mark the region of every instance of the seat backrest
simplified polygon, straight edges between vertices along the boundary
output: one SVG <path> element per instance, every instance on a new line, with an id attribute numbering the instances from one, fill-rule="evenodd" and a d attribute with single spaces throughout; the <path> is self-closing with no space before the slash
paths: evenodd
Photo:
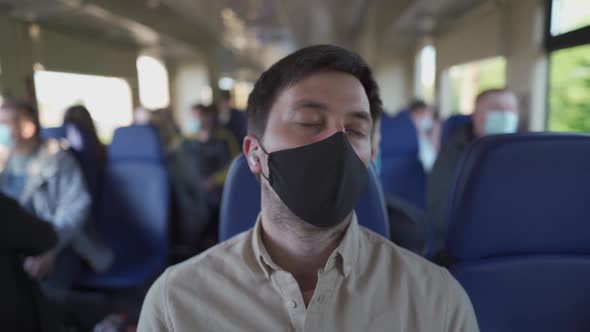
<path id="1" fill-rule="evenodd" d="M 128 127 L 120 128 L 115 131 L 113 142 L 108 150 L 108 155 L 109 159 L 118 160 L 131 160 L 135 161 L 160 162 L 165 158 L 163 146 L 161 142 L 160 137 L 156 129 L 150 125 L 134 125 Z"/>
<path id="2" fill-rule="evenodd" d="M 456 114 L 447 118 L 443 123 L 441 133 L 440 144 L 441 146 L 445 145 L 457 129 L 468 123 L 472 122 L 472 118 L 470 115 Z"/>
<path id="3" fill-rule="evenodd" d="M 408 112 L 402 112 L 393 117 L 385 116 L 381 121 L 381 169 L 380 176 L 383 189 L 386 195 L 392 195 L 402 199 L 420 209 L 425 209 L 426 192 L 426 174 L 418 156 L 418 143 L 417 132 Z"/>
<path id="4" fill-rule="evenodd" d="M 229 170 L 224 189 L 221 203 L 219 236 L 220 242 L 249 229 L 254 226 L 257 216 L 260 211 L 261 201 L 260 185 L 249 169 L 245 156 L 239 155 L 232 163 Z M 367 189 L 360 198 L 356 208 L 358 223 L 389 239 L 389 227 L 383 194 L 374 168 L 370 166 L 369 171 L 369 181 Z"/>
<path id="5" fill-rule="evenodd" d="M 447 247 L 455 261 L 450 270 L 464 287 L 472 300 L 482 331 L 590 331 L 590 318 L 586 312 L 590 302 L 590 236 L 590 225 L 587 214 L 590 187 L 590 136 L 558 134 L 529 134 L 525 135 L 505 135 L 486 137 L 475 142 L 466 153 L 456 177 L 447 217 L 449 224 Z"/>
<path id="6" fill-rule="evenodd" d="M 42 139 L 61 139 L 66 138 L 66 131 L 64 126 L 60 126 L 58 127 L 51 127 L 41 128 L 39 134 Z"/>
<path id="7" fill-rule="evenodd" d="M 99 234 L 115 252 L 115 261 L 107 273 L 101 275 L 87 276 L 82 283 L 87 286 L 111 288 L 124 288 L 140 285 L 161 272 L 167 264 L 168 250 L 169 182 L 162 155 L 162 147 L 156 130 L 149 126 L 134 126 L 117 129 L 108 152 L 108 159 L 103 179 L 102 192 L 100 198 L 96 224 Z"/>

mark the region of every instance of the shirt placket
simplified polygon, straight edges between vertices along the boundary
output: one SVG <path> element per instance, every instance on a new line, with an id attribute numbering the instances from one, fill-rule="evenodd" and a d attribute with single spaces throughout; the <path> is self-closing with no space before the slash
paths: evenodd
<path id="1" fill-rule="evenodd" d="M 294 331 L 304 331 L 304 326 L 306 318 L 306 310 L 302 295 L 297 282 L 290 273 L 283 271 L 276 271 L 271 276 L 273 283 L 278 290 L 282 297 L 284 307 L 285 307 L 289 315 L 291 321 L 291 325 Z"/>
<path id="2" fill-rule="evenodd" d="M 326 313 L 326 308 L 331 305 L 336 305 L 332 300 L 334 290 L 342 281 L 342 276 L 337 267 L 333 267 L 326 271 L 320 270 L 318 273 L 318 282 L 312 298 L 308 306 L 306 318 L 305 320 L 304 331 L 325 331 Z"/>

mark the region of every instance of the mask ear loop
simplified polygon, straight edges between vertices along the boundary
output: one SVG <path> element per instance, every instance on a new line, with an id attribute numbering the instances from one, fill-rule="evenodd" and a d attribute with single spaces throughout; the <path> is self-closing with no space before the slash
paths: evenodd
<path id="1" fill-rule="evenodd" d="M 262 145 L 261 142 L 261 140 L 257 137 L 258 142 L 260 147 L 262 151 L 266 154 L 267 158 L 267 160 L 270 155 Z M 270 178 L 269 180 L 270 175 L 269 173 L 269 177 L 265 176 L 261 167 L 261 170 L 260 175 L 270 183 Z M 269 171 L 270 173 L 270 170 Z"/>

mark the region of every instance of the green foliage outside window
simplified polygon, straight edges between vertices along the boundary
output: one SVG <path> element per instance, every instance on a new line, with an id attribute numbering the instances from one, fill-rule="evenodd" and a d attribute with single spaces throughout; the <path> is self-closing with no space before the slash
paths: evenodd
<path id="1" fill-rule="evenodd" d="M 583 46 L 552 52 L 551 59 L 549 93 L 549 114 L 548 129 L 552 131 L 585 132 L 590 133 L 590 45 Z"/>

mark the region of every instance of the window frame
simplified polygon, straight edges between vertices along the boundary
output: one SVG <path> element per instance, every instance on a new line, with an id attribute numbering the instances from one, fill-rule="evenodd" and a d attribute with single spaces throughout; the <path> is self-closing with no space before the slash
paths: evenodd
<path id="1" fill-rule="evenodd" d="M 555 51 L 568 48 L 590 44 L 590 25 L 558 35 L 552 35 L 551 31 L 553 14 L 553 4 L 554 0 L 546 0 L 546 15 L 545 40 L 545 45 L 546 49 L 549 54 Z"/>
<path id="2" fill-rule="evenodd" d="M 548 61 L 547 65 L 545 89 L 545 106 L 544 127 L 545 131 L 549 131 L 549 125 L 551 109 L 550 106 L 551 80 L 551 59 L 552 53 L 557 51 L 586 45 L 590 45 L 590 25 L 557 35 L 553 35 L 551 31 L 553 14 L 553 4 L 554 0 L 546 0 L 546 6 L 545 11 L 546 15 L 545 26 L 545 47 Z"/>

